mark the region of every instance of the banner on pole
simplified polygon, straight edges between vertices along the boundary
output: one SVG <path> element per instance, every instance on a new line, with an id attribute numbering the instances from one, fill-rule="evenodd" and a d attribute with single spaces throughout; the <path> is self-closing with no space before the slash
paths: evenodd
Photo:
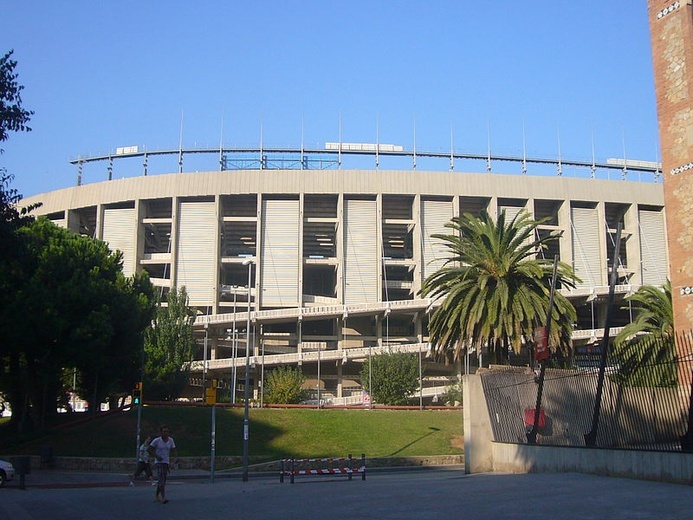
<path id="1" fill-rule="evenodd" d="M 536 327 L 533 332 L 535 347 L 535 360 L 540 361 L 546 360 L 549 356 L 548 339 L 548 331 L 546 327 Z"/>

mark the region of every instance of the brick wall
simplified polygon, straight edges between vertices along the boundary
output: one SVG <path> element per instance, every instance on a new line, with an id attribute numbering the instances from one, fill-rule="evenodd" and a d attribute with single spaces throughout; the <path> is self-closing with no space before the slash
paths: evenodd
<path id="1" fill-rule="evenodd" d="M 693 329 L 693 5 L 691 0 L 648 0 L 655 83 L 661 147 L 666 215 L 675 327 L 680 331 Z"/>

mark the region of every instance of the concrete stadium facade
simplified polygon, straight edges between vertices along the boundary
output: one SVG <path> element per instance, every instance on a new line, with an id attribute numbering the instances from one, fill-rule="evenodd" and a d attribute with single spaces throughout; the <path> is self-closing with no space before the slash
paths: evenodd
<path id="1" fill-rule="evenodd" d="M 449 366 L 434 362 L 428 354 L 427 321 L 435 302 L 419 297 L 422 281 L 444 263 L 444 249 L 430 235 L 447 231 L 444 224 L 456 215 L 484 210 L 513 216 L 524 208 L 537 219 L 549 218 L 539 229 L 540 234 L 563 232 L 555 248 L 546 253 L 572 265 L 583 282 L 568 294 L 579 312 L 574 335 L 575 352 L 587 361 L 603 332 L 610 259 L 619 222 L 623 229 L 616 296 L 622 298 L 644 284 L 661 285 L 669 276 L 663 191 L 659 183 L 563 177 L 408 170 L 375 169 L 252 169 L 148 175 L 81 185 L 26 198 L 21 204 L 43 203 L 35 213 L 46 216 L 57 224 L 103 240 L 123 252 L 125 274 L 146 270 L 163 295 L 168 288 L 185 286 L 198 315 L 195 325 L 200 347 L 194 367 L 194 383 L 204 385 L 205 379 L 218 379 L 234 401 L 243 384 L 247 339 L 246 323 L 250 322 L 251 383 L 256 398 L 262 400 L 265 371 L 282 364 L 301 365 L 316 399 L 337 404 L 361 403 L 364 398 L 358 373 L 370 356 L 390 349 L 418 353 L 425 379 L 419 394 L 421 400 L 435 398 L 472 362 L 469 357 Z M 632 318 L 628 311 L 615 310 L 612 334 Z"/>

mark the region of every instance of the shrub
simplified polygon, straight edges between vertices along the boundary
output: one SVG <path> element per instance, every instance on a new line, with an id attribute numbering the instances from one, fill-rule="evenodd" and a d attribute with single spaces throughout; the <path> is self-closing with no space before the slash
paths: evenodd
<path id="1" fill-rule="evenodd" d="M 271 371 L 266 378 L 266 388 L 264 394 L 264 401 L 270 404 L 296 404 L 306 399 L 308 392 L 302 388 L 305 381 L 305 377 L 300 369 L 288 366 L 279 366 Z"/>
<path id="2" fill-rule="evenodd" d="M 370 392 L 373 402 L 386 405 L 400 405 L 407 404 L 408 397 L 414 393 L 419 386 L 419 361 L 416 355 L 398 352 L 377 354 L 367 360 L 360 374 L 362 384 L 365 389 Z M 372 382 L 373 389 L 369 388 Z"/>

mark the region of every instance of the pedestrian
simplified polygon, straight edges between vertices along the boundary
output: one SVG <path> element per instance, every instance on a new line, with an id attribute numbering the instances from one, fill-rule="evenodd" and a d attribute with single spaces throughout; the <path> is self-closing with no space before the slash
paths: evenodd
<path id="1" fill-rule="evenodd" d="M 160 431 L 160 436 L 155 438 L 149 445 L 148 450 L 150 455 L 154 458 L 157 469 L 158 482 L 156 488 L 155 501 L 163 503 L 168 503 L 165 490 L 167 476 L 170 470 L 171 455 L 176 456 L 176 446 L 174 440 L 169 433 L 169 428 L 166 426 L 161 426 Z"/>
<path id="2" fill-rule="evenodd" d="M 144 441 L 139 447 L 138 452 L 138 461 L 135 473 L 131 476 L 130 485 L 134 485 L 134 480 L 144 471 L 149 481 L 153 479 L 151 464 L 151 457 L 149 453 L 149 446 L 152 440 L 151 436 L 147 436 Z"/>

